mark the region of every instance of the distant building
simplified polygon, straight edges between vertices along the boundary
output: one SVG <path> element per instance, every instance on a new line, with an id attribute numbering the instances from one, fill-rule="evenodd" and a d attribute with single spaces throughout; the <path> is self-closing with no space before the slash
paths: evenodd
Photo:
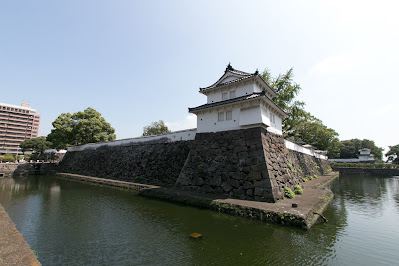
<path id="1" fill-rule="evenodd" d="M 231 130 L 235 130 L 261 126 L 267 128 L 268 131 L 282 135 L 282 120 L 288 115 L 271 99 L 278 95 L 257 72 L 253 73 L 248 73 L 236 70 L 229 64 L 225 70 L 224 74 L 212 85 L 204 88 L 200 88 L 200 93 L 207 95 L 207 103 L 197 107 L 189 108 L 189 112 L 197 115 L 197 133 L 210 132 L 215 132 Z"/>
<path id="2" fill-rule="evenodd" d="M 359 149 L 359 153 L 358 158 L 353 158 L 345 159 L 341 158 L 337 159 L 329 159 L 330 162 L 335 162 L 342 163 L 340 162 L 355 163 L 374 163 L 375 161 L 374 155 L 372 153 L 371 155 L 371 150 L 367 148 L 361 148 L 363 149 Z"/>
<path id="3" fill-rule="evenodd" d="M 39 127 L 40 123 L 40 115 L 36 113 L 35 109 L 30 108 L 29 104 L 25 103 L 22 103 L 21 106 L 17 105 L 8 104 L 0 103 L 0 154 L 11 153 L 16 154 L 21 152 L 19 144 L 26 139 L 34 138 L 38 136 Z"/>

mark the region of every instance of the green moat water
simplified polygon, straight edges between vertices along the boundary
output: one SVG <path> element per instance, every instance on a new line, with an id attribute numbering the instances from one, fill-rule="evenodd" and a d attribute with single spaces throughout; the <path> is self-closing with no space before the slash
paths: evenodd
<path id="1" fill-rule="evenodd" d="M 253 221 L 207 210 L 184 206 L 140 197 L 135 192 L 109 187 L 76 182 L 52 176 L 28 176 L 0 178 L 0 201 L 30 246 L 38 255 L 39 261 L 44 265 L 209 265 L 294 265 L 393 265 L 399 262 L 399 177 L 384 178 L 361 176 L 341 176 L 330 185 L 336 196 L 324 213 L 329 223 L 318 222 L 310 231 Z M 204 238 L 200 240 L 191 240 L 188 235 L 195 232 L 203 234 Z"/>

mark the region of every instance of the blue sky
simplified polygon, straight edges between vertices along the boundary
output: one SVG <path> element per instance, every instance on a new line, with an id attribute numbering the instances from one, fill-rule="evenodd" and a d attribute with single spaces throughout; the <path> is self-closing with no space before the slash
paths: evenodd
<path id="1" fill-rule="evenodd" d="M 293 67 L 296 81 L 302 88 L 299 98 L 306 102 L 306 109 L 340 134 L 340 139 L 365 138 L 374 140 L 380 148 L 398 144 L 399 126 L 398 120 L 399 94 L 395 80 L 399 75 L 399 18 L 396 13 L 399 8 L 397 1 L 196 1 L 104 1 L 98 0 L 38 1 L 0 1 L 0 102 L 15 104 L 27 102 L 42 115 L 39 135 L 47 135 L 52 128 L 51 124 L 61 113 L 81 111 L 90 106 L 98 110 L 115 129 L 118 139 L 140 136 L 145 125 L 163 119 L 172 130 L 196 127 L 195 116 L 189 114 L 187 108 L 205 104 L 205 96 L 198 93 L 198 88 L 208 86 L 220 77 L 229 61 L 237 69 L 249 72 L 269 68 L 275 76 Z"/>

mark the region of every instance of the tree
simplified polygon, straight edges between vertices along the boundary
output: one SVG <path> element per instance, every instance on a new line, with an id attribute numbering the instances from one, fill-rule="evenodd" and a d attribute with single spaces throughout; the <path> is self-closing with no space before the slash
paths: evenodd
<path id="1" fill-rule="evenodd" d="M 394 146 L 389 146 L 389 150 L 385 155 L 388 157 L 393 156 L 390 158 L 394 159 L 393 163 L 395 164 L 399 164 L 399 144 Z"/>
<path id="2" fill-rule="evenodd" d="M 52 143 L 48 141 L 47 141 L 45 137 L 37 137 L 39 138 L 35 138 L 27 139 L 21 142 L 19 146 L 20 146 L 23 152 L 24 152 L 28 150 L 32 150 L 37 153 L 42 154 L 44 150 L 49 149 L 52 145 Z"/>
<path id="3" fill-rule="evenodd" d="M 84 112 L 80 111 L 73 114 L 67 113 L 62 113 L 52 124 L 54 128 L 47 137 L 47 140 L 53 143 L 53 148 L 60 149 L 64 149 L 72 145 L 79 145 L 98 142 L 105 142 L 115 140 L 116 136 L 114 133 L 115 129 L 103 118 L 99 112 L 89 106 Z"/>
<path id="4" fill-rule="evenodd" d="M 158 122 L 152 122 L 151 125 L 143 127 L 143 136 L 156 135 L 164 134 L 169 133 L 171 132 L 166 125 L 165 125 L 163 120 L 159 120 Z"/>
<path id="5" fill-rule="evenodd" d="M 277 78 L 272 77 L 269 69 L 265 69 L 261 75 L 264 80 L 280 95 L 272 100 L 289 115 L 283 121 L 283 134 L 285 138 L 294 137 L 296 133 L 296 129 L 298 125 L 302 122 L 307 120 L 310 118 L 310 114 L 304 110 L 304 102 L 295 100 L 295 98 L 299 93 L 301 89 L 300 85 L 293 82 L 293 67 L 284 74 L 279 74 Z"/>
<path id="6" fill-rule="evenodd" d="M 340 143 L 338 137 L 338 133 L 334 130 L 323 125 L 322 121 L 316 118 L 312 117 L 310 121 L 303 121 L 296 126 L 295 141 L 301 141 L 316 147 L 321 150 L 328 150 L 327 156 L 332 157 L 339 156 L 340 150 Z"/>
<path id="7" fill-rule="evenodd" d="M 284 138 L 291 139 L 297 142 L 303 142 L 314 146 L 321 150 L 328 150 L 328 156 L 339 156 L 339 145 L 338 133 L 334 130 L 323 125 L 322 121 L 313 116 L 304 109 L 305 103 L 301 101 L 295 100 L 301 89 L 300 85 L 293 82 L 293 69 L 291 68 L 284 74 L 280 74 L 275 78 L 272 77 L 270 71 L 267 69 L 264 70 L 261 76 L 279 95 L 272 100 L 289 115 L 283 121 L 283 134 Z"/>
<path id="8" fill-rule="evenodd" d="M 367 148 L 371 150 L 371 154 L 374 154 L 375 158 L 374 156 L 376 162 L 382 162 L 382 153 L 383 149 L 379 147 L 376 146 L 374 141 L 366 139 L 361 140 L 359 139 L 349 139 L 351 140 L 347 140 L 341 141 L 340 157 L 338 158 L 358 158 L 359 150 L 363 148 Z"/>

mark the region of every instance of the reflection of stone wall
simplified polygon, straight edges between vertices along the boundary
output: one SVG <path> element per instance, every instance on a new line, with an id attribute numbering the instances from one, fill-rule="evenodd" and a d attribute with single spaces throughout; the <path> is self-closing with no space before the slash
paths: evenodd
<path id="1" fill-rule="evenodd" d="M 97 149 L 88 149 L 81 151 L 71 152 L 67 152 L 64 158 L 59 165 L 59 172 L 64 172 L 105 178 L 122 180 L 148 184 L 156 184 L 169 186 L 174 185 L 177 178 L 189 152 L 192 141 L 180 141 L 182 142 L 160 143 L 148 143 L 132 144 L 128 146 L 104 146 Z"/>
<path id="2" fill-rule="evenodd" d="M 366 175 L 375 176 L 386 177 L 399 176 L 399 168 L 395 169 L 382 169 L 372 168 L 344 167 L 340 167 L 334 166 L 332 167 L 334 171 L 339 171 L 340 174 L 345 175 Z"/>
<path id="3" fill-rule="evenodd" d="M 261 127 L 249 129 L 209 133 L 197 133 L 195 141 L 177 181 L 176 186 L 182 188 L 196 191 L 223 194 L 227 196 L 245 199 L 274 202 L 284 197 L 284 187 L 288 185 L 292 190 L 294 185 L 302 183 L 302 177 L 320 175 L 326 172 L 329 166 L 328 161 L 316 159 L 312 156 L 288 150 L 285 145 L 282 136 L 271 133 Z"/>

